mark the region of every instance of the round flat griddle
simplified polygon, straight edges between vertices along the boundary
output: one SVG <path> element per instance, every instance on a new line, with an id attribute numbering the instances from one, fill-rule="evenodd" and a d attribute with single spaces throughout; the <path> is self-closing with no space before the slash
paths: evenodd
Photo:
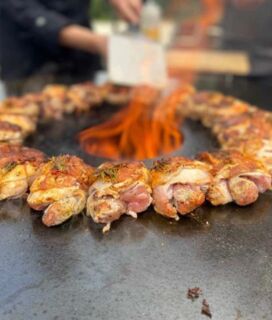
<path id="1" fill-rule="evenodd" d="M 202 301 L 204 297 L 210 305 L 213 318 L 218 320 L 239 319 L 272 319 L 272 193 L 266 193 L 252 206 L 241 208 L 231 204 L 223 207 L 213 207 L 208 204 L 197 210 L 193 218 L 184 218 L 177 222 L 170 221 L 154 213 L 151 209 L 136 220 L 126 216 L 114 223 L 109 234 L 103 235 L 100 227 L 86 217 L 78 216 L 58 227 L 50 228 L 43 226 L 39 215 L 29 209 L 24 200 L 5 201 L 0 204 L 0 272 L 0 320 L 50 319 L 69 320 L 75 319 L 124 320 L 130 319 L 167 320 L 192 320 L 207 319 L 201 312 Z M 79 155 L 95 167 L 105 160 L 88 156 L 81 151 L 75 138 L 76 133 L 82 129 L 106 119 L 113 110 L 106 106 L 83 116 L 67 116 L 63 121 L 40 124 L 38 132 L 25 143 L 29 146 L 36 147 L 51 155 L 67 153 Z M 182 129 L 185 135 L 185 145 L 174 154 L 193 155 L 202 150 L 216 148 L 217 144 L 208 131 L 199 124 L 187 120 Z M 193 302 L 187 299 L 187 289 L 200 286 L 204 294 Z"/>

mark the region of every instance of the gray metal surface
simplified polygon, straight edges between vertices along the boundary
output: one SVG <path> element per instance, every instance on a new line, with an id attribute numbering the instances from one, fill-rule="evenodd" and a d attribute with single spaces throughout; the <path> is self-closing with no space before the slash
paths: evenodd
<path id="1" fill-rule="evenodd" d="M 155 214 L 151 210 L 141 215 L 136 221 L 128 216 L 113 224 L 111 232 L 103 236 L 99 227 L 85 217 L 77 217 L 59 227 L 49 229 L 42 225 L 39 214 L 30 211 L 23 200 L 9 201 L 0 204 L 0 320 L 58 319 L 63 320 L 81 319 L 122 320 L 132 319 L 165 320 L 192 320 L 207 319 L 200 313 L 202 300 L 206 298 L 211 307 L 214 320 L 255 320 L 272 319 L 272 193 L 266 193 L 253 205 L 242 209 L 232 205 L 216 208 L 207 205 L 200 209 L 194 219 L 183 218 L 178 222 L 171 222 Z M 68 152 L 84 156 L 85 160 L 94 165 L 99 164 L 102 160 L 86 156 L 81 153 L 74 138 L 74 134 L 91 123 L 107 118 L 108 108 L 78 119 L 68 117 L 62 122 L 41 125 L 38 136 L 29 139 L 28 145 L 40 147 L 49 154 L 56 154 Z M 192 122 L 185 122 L 184 129 L 186 137 L 182 154 L 190 155 L 202 150 L 214 148 L 216 144 L 207 130 Z M 187 288 L 199 286 L 203 291 L 203 296 L 193 302 L 186 298 Z M 206 79 L 205 85 L 214 86 Z"/>

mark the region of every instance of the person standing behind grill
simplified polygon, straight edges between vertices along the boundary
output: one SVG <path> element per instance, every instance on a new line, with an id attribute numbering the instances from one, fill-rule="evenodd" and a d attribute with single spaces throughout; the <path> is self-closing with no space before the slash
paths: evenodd
<path id="1" fill-rule="evenodd" d="M 19 95 L 29 91 L 39 91 L 45 84 L 55 82 L 69 83 L 78 82 L 90 79 L 91 75 L 100 68 L 100 56 L 107 56 L 107 37 L 92 32 L 88 13 L 91 0 L 10 0 L 0 2 L 0 78 L 4 81 L 8 95 Z M 122 18 L 130 23 L 138 23 L 141 9 L 141 0 L 108 0 Z"/>

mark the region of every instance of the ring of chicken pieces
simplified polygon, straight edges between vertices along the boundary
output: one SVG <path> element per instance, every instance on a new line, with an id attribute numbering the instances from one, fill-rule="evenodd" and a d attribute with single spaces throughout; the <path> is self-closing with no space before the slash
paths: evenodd
<path id="1" fill-rule="evenodd" d="M 198 159 L 207 163 L 212 167 L 213 180 L 207 194 L 207 198 L 214 206 L 228 204 L 233 201 L 240 206 L 246 206 L 256 201 L 260 193 L 264 192 L 271 188 L 271 176 L 261 162 L 254 158 L 243 154 L 234 150 L 227 150 L 225 151 L 220 151 L 212 153 L 204 152 L 199 155 Z"/>
<path id="2" fill-rule="evenodd" d="M 104 232 L 108 231 L 112 222 L 119 219 L 124 213 L 137 219 L 137 214 L 146 210 L 152 202 L 149 170 L 140 162 L 126 162 L 124 163 L 104 163 L 97 169 L 95 182 L 91 186 L 89 190 L 89 196 L 87 202 L 87 215 L 92 217 L 95 223 L 99 223 L 106 224 L 102 231 Z"/>
<path id="3" fill-rule="evenodd" d="M 0 146 L 0 200 L 11 198 L 18 198 L 22 196 L 27 192 L 40 165 L 44 162 L 45 158 L 43 153 L 35 149 L 20 146 L 18 145 L 4 144 Z"/>
<path id="4" fill-rule="evenodd" d="M 151 170 L 151 179 L 153 202 L 155 211 L 164 216 L 178 220 L 180 216 L 177 214 L 185 215 L 193 211 L 205 202 L 205 197 L 212 179 L 210 172 L 210 167 L 206 164 L 202 162 L 181 157 L 175 157 L 168 159 L 155 162 L 154 166 Z"/>
<path id="5" fill-rule="evenodd" d="M 80 213 L 85 208 L 88 188 L 92 181 L 94 169 L 86 164 L 79 158 L 75 156 L 63 155 L 64 156 L 53 157 L 46 163 L 41 166 L 30 188 L 30 193 L 27 199 L 29 206 L 35 210 L 40 211 L 44 210 L 42 221 L 48 227 L 58 225 L 69 219 L 71 217 Z"/>

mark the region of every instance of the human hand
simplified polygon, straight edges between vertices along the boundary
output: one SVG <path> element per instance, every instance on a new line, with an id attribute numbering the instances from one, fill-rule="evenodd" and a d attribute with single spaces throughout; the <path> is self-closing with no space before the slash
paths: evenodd
<path id="1" fill-rule="evenodd" d="M 128 22 L 133 24 L 137 24 L 139 22 L 141 10 L 142 8 L 142 1 L 140 0 L 109 0 L 112 5 L 116 10 L 120 17 L 127 21 Z"/>

